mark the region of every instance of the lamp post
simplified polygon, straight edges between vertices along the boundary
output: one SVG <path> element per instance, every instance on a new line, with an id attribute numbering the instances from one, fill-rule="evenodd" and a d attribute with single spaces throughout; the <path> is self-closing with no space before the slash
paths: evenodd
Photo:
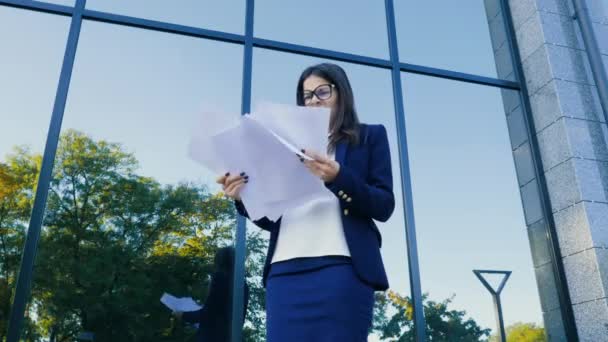
<path id="1" fill-rule="evenodd" d="M 474 273 L 484 286 L 491 294 L 494 302 L 494 309 L 495 313 L 498 332 L 500 342 L 506 342 L 506 335 L 502 311 L 502 306 L 500 298 L 500 294 L 512 272 L 510 271 L 486 270 L 473 270 Z M 483 276 L 483 274 L 500 274 L 504 275 L 503 279 L 496 290 L 493 288 Z"/>

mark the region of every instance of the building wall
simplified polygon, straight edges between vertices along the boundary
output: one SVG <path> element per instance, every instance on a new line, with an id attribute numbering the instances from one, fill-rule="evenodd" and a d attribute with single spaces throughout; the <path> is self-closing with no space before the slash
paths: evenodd
<path id="1" fill-rule="evenodd" d="M 608 148 L 608 131 L 577 22 L 573 18 L 571 0 L 509 0 L 530 102 L 535 134 L 538 140 L 543 170 L 560 247 L 561 254 L 580 341 L 608 341 Z M 542 270 L 545 259 L 543 230 L 544 220 L 540 218 L 535 224 L 528 221 L 538 283 L 549 340 L 564 340 L 559 314 L 559 303 L 553 283 L 555 277 Z M 588 0 L 599 44 L 604 54 L 608 49 L 608 23 L 605 10 L 606 0 Z M 527 147 L 524 145 L 514 152 L 518 174 L 525 173 L 528 167 Z M 528 199 L 524 185 L 522 192 L 525 212 L 534 212 L 539 203 Z M 536 229 L 542 234 L 535 235 L 532 231 Z M 517 120 L 509 119 L 510 126 Z M 608 61 L 608 56 L 604 55 L 604 61 Z"/>

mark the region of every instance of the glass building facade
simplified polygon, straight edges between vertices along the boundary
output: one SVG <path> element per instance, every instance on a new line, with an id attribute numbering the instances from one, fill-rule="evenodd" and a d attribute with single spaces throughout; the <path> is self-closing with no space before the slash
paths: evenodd
<path id="1" fill-rule="evenodd" d="M 230 116 L 248 113 L 258 100 L 294 104 L 297 78 L 307 66 L 327 60 L 344 67 L 351 81 L 361 122 L 384 125 L 388 130 L 397 209 L 389 221 L 378 225 L 383 237 L 382 253 L 391 289 L 377 295 L 370 341 L 483 341 L 497 335 L 493 300 L 472 270 L 513 271 L 500 297 L 507 332 L 520 328 L 551 340 L 578 338 L 546 181 L 532 115 L 521 55 L 508 1 L 311 1 L 286 3 L 278 0 L 177 1 L 145 0 L 0 0 L 0 316 L 0 341 L 75 341 L 182 341 L 193 336 L 195 327 L 177 322 L 159 300 L 164 292 L 204 301 L 217 248 L 233 245 L 236 251 L 232 304 L 232 341 L 265 341 L 264 290 L 260 280 L 269 235 L 238 216 L 211 174 L 187 157 L 188 140 L 200 113 L 211 108 Z M 250 286 L 249 305 L 242 325 L 243 285 Z M 488 283 L 498 287 L 501 278 L 487 276 Z"/>

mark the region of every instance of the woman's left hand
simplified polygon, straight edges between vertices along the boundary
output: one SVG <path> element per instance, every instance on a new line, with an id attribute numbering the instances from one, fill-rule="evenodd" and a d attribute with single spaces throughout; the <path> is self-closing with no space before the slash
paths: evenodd
<path id="1" fill-rule="evenodd" d="M 338 174 L 340 170 L 340 164 L 334 160 L 313 151 L 301 150 L 304 154 L 314 159 L 312 160 L 308 160 L 301 158 L 301 160 L 310 171 L 311 173 L 320 178 L 325 182 L 331 182 L 335 179 Z"/>

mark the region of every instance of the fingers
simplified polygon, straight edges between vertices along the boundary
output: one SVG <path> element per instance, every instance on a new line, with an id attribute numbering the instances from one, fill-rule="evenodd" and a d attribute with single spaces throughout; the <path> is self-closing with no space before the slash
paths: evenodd
<path id="1" fill-rule="evenodd" d="M 233 175 L 229 174 L 231 173 L 226 173 L 226 174 L 222 176 L 217 178 L 216 181 L 218 184 L 222 184 L 224 187 L 224 189 L 230 185 L 231 184 L 241 179 L 245 179 L 246 180 L 250 177 L 244 172 L 239 173 L 241 174 Z"/>
<path id="2" fill-rule="evenodd" d="M 231 198 L 234 199 L 240 199 L 240 192 L 247 182 L 247 181 L 243 180 L 240 180 L 240 181 L 233 183 L 230 187 L 226 189 L 225 194 L 226 196 Z"/>
<path id="3" fill-rule="evenodd" d="M 330 174 L 331 174 L 331 167 L 327 165 L 314 161 L 306 161 L 305 164 L 306 166 L 314 175 L 324 179 Z"/>
<path id="4" fill-rule="evenodd" d="M 244 179 L 240 179 L 233 182 L 226 186 L 224 190 L 227 194 L 232 192 L 235 188 L 237 186 L 241 184 L 244 184 L 246 180 Z"/>
<path id="5" fill-rule="evenodd" d="M 220 184 L 224 184 L 226 179 L 229 174 L 229 173 L 224 174 L 226 175 L 221 176 L 216 179 L 216 183 Z"/>
<path id="6" fill-rule="evenodd" d="M 241 174 L 233 175 L 231 175 L 227 177 L 225 183 L 223 183 L 227 186 L 231 184 L 232 183 L 244 178 L 247 175 L 243 172 L 239 173 Z"/>
<path id="7" fill-rule="evenodd" d="M 333 181 L 337 175 L 340 169 L 340 165 L 334 160 L 311 151 L 306 154 L 314 158 L 314 160 L 301 160 L 309 170 L 312 174 L 320 178 L 324 181 Z"/>
<path id="8" fill-rule="evenodd" d="M 332 170 L 333 168 L 333 164 L 331 163 L 325 163 L 314 160 L 312 161 L 307 161 L 302 162 L 310 169 L 318 170 L 324 172 L 328 172 Z"/>
<path id="9" fill-rule="evenodd" d="M 331 162 L 331 159 L 324 155 L 311 150 L 306 150 L 302 149 L 302 152 L 308 156 L 312 158 L 316 161 L 322 163 L 327 164 Z"/>
<path id="10" fill-rule="evenodd" d="M 228 172 L 223 175 L 217 178 L 216 181 L 219 184 L 225 185 L 226 181 L 231 178 L 231 176 L 230 172 Z"/>
<path id="11" fill-rule="evenodd" d="M 244 186 L 249 180 L 249 176 L 244 172 L 239 173 L 241 174 L 233 175 L 227 173 L 224 175 L 217 178 L 216 181 L 218 184 L 222 184 L 223 191 L 225 196 L 236 200 L 240 200 L 240 192 Z"/>

